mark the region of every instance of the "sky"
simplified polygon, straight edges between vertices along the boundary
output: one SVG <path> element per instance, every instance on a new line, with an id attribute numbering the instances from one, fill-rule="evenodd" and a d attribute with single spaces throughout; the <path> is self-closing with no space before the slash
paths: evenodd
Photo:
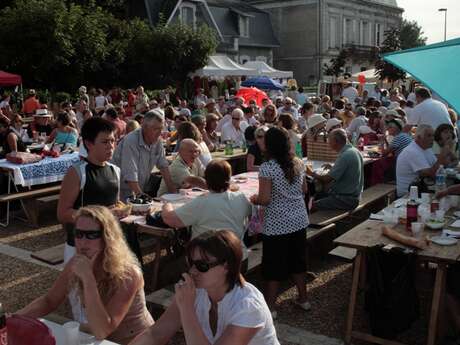
<path id="1" fill-rule="evenodd" d="M 404 9 L 403 18 L 410 20 L 416 20 L 423 30 L 424 36 L 428 38 L 427 44 L 444 41 L 444 12 L 438 12 L 438 8 L 447 8 L 447 39 L 451 39 L 460 37 L 460 0 L 397 0 L 398 6 Z"/>

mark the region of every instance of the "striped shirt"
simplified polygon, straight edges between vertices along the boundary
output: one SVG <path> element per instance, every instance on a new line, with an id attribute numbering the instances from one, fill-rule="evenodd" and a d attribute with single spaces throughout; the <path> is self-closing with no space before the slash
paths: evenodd
<path id="1" fill-rule="evenodd" d="M 401 151 L 412 142 L 413 139 L 412 136 L 407 133 L 403 132 L 402 132 L 395 136 L 390 145 L 390 148 L 394 150 L 395 154 L 395 156 L 398 156 Z"/>

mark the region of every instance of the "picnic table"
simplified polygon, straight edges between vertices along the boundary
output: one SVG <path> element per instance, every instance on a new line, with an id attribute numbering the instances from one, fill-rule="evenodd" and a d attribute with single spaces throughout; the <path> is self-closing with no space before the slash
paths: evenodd
<path id="1" fill-rule="evenodd" d="M 51 331 L 56 340 L 56 345 L 65 345 L 67 344 L 66 340 L 65 333 L 63 326 L 59 324 L 49 320 L 43 319 L 39 320 L 44 323 Z M 117 345 L 119 344 L 106 340 L 97 341 L 95 337 L 84 332 L 80 332 L 80 340 L 79 344 L 103 345 Z"/>
<path id="2" fill-rule="evenodd" d="M 67 171 L 72 165 L 80 160 L 79 153 L 74 153 L 64 154 L 56 158 L 46 157 L 38 162 L 27 164 L 17 164 L 11 163 L 4 159 L 0 160 L 0 172 L 6 173 L 8 177 L 7 193 L 4 195 L 0 195 L 0 202 L 6 202 L 6 219 L 5 223 L 0 223 L 1 226 L 8 226 L 10 218 L 10 202 L 17 200 L 21 200 L 21 205 L 30 223 L 36 225 L 38 216 L 35 203 L 31 202 L 34 198 L 59 192 L 59 186 L 42 186 L 32 190 L 32 187 L 42 185 L 49 184 L 62 181 Z"/>
<path id="3" fill-rule="evenodd" d="M 407 247 L 384 236 L 381 230 L 383 222 L 375 220 L 366 220 L 333 241 L 340 246 L 357 249 L 357 253 L 354 264 L 352 286 L 350 296 L 350 302 L 347 316 L 345 338 L 345 343 L 350 345 L 352 338 L 380 344 L 391 344 L 396 345 L 400 343 L 383 339 L 361 331 L 357 331 L 353 330 L 353 320 L 356 304 L 360 276 L 364 273 L 363 268 L 367 250 L 377 245 L 386 245 L 390 244 L 398 247 L 407 248 Z M 456 263 L 460 258 L 460 242 L 455 245 L 449 246 L 442 246 L 432 243 L 425 250 L 416 250 L 415 252 L 419 260 L 436 264 L 436 274 L 431 307 L 427 341 L 427 345 L 434 345 L 436 341 L 436 336 L 440 306 L 443 295 L 445 291 L 445 286 L 447 265 Z M 403 235 L 410 235 L 402 224 L 398 224 L 392 228 Z M 426 235 L 431 236 L 434 232 L 424 228 L 422 236 Z"/>
<path id="4" fill-rule="evenodd" d="M 160 255 L 162 250 L 170 248 L 173 244 L 176 238 L 174 228 L 168 228 L 156 227 L 146 224 L 146 220 L 144 215 L 131 215 L 121 220 L 122 223 L 135 231 L 137 233 L 129 235 L 132 238 L 136 238 L 137 234 L 146 234 L 153 237 L 155 240 L 154 246 L 155 260 L 153 264 L 153 272 L 152 285 L 155 290 L 157 283 L 159 271 Z M 239 187 L 239 191 L 244 193 L 248 198 L 252 195 L 258 192 L 258 172 L 248 172 L 231 177 Z M 184 190 L 184 198 L 178 201 L 171 203 L 175 209 L 208 191 L 203 191 L 199 192 L 191 190 Z M 157 201 L 153 203 L 152 210 L 161 210 L 162 202 Z M 137 244 L 131 245 L 135 248 L 139 248 Z M 136 256 L 141 257 L 139 251 Z"/>

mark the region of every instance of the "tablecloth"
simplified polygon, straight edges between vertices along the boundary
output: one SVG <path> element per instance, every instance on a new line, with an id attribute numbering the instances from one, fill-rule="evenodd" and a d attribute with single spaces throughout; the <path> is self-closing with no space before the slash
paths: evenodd
<path id="1" fill-rule="evenodd" d="M 76 151 L 75 153 L 65 154 L 56 158 L 47 157 L 38 162 L 29 164 L 14 164 L 9 162 L 5 159 L 0 160 L 0 167 L 11 171 L 12 173 L 14 184 L 26 187 L 35 185 L 61 181 L 64 177 L 69 167 L 80 160 L 79 155 Z"/>

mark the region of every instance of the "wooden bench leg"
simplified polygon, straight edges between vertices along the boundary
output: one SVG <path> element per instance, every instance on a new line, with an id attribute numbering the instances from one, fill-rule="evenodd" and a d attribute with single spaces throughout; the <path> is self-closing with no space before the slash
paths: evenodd
<path id="1" fill-rule="evenodd" d="M 352 283 L 352 287 L 350 295 L 350 301 L 347 316 L 345 336 L 345 344 L 351 344 L 352 332 L 353 321 L 356 303 L 358 290 L 360 271 L 361 273 L 361 265 L 363 258 L 363 253 L 360 251 L 358 251 L 354 264 L 353 278 Z"/>
<path id="2" fill-rule="evenodd" d="M 438 326 L 438 322 L 439 310 L 441 303 L 441 299 L 444 293 L 446 276 L 446 265 L 440 262 L 437 267 L 436 274 L 431 310 L 430 317 L 428 332 L 428 338 L 427 345 L 435 345 L 436 341 L 436 335 Z"/>
<path id="3" fill-rule="evenodd" d="M 38 219 L 39 217 L 38 206 L 35 200 L 33 199 L 22 199 L 21 202 L 25 213 L 31 225 L 35 227 L 38 227 Z"/>

